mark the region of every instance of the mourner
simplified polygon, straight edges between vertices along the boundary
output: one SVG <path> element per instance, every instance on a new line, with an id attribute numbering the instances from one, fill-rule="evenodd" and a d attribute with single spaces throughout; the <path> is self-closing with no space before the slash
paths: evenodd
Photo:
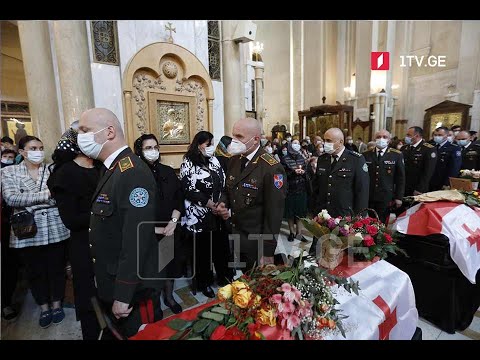
<path id="1" fill-rule="evenodd" d="M 470 169 L 480 170 L 480 144 L 475 144 L 471 141 L 471 137 L 468 131 L 461 131 L 456 137 L 456 142 L 461 150 L 462 157 L 462 161 L 460 169 L 465 169 L 472 170 Z"/>

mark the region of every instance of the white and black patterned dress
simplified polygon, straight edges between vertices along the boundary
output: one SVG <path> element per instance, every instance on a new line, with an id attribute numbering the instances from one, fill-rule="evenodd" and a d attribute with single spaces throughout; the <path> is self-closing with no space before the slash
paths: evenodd
<path id="1" fill-rule="evenodd" d="M 210 198 L 215 204 L 219 200 L 225 184 L 225 175 L 217 157 L 209 157 L 205 165 L 201 166 L 196 166 L 186 157 L 180 167 L 180 176 L 185 196 L 185 215 L 182 219 L 182 225 L 189 231 L 198 233 L 213 230 L 214 216 L 210 209 L 205 206 Z"/>

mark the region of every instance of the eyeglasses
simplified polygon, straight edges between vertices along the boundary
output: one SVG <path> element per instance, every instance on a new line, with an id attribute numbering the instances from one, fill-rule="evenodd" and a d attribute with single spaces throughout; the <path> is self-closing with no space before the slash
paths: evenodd
<path id="1" fill-rule="evenodd" d="M 144 150 L 157 150 L 159 151 L 160 149 L 158 145 L 154 146 L 147 146 L 142 149 Z"/>

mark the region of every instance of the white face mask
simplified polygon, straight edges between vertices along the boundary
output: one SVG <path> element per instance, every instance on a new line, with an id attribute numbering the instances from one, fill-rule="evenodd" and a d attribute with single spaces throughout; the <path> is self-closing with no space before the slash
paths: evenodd
<path id="1" fill-rule="evenodd" d="M 282 150 L 283 157 L 284 155 L 285 157 L 288 153 L 288 151 L 286 150 Z"/>
<path id="2" fill-rule="evenodd" d="M 454 131 L 453 134 L 455 137 L 459 134 L 459 131 Z"/>
<path id="3" fill-rule="evenodd" d="M 297 143 L 293 144 L 292 145 L 292 149 L 297 152 L 298 152 L 301 148 L 300 144 L 295 144 Z"/>
<path id="4" fill-rule="evenodd" d="M 94 133 L 90 132 L 81 134 L 78 134 L 77 141 L 79 147 L 82 152 L 87 156 L 93 159 L 97 159 L 103 147 L 108 140 L 108 139 L 102 144 L 96 143 L 94 138 L 96 134 L 103 131 L 109 127 L 106 127 Z"/>
<path id="5" fill-rule="evenodd" d="M 212 157 L 215 151 L 215 147 L 212 145 L 207 147 L 202 151 L 202 152 L 204 156 L 208 157 Z"/>
<path id="6" fill-rule="evenodd" d="M 382 149 L 386 148 L 388 144 L 389 141 L 386 139 L 382 138 L 378 138 L 377 140 L 376 138 L 376 144 L 377 148 Z"/>
<path id="7" fill-rule="evenodd" d="M 433 138 L 435 143 L 437 144 L 441 144 L 444 140 L 444 137 L 442 136 L 434 136 L 434 138 Z"/>
<path id="8" fill-rule="evenodd" d="M 447 142 L 448 140 L 451 144 L 453 141 L 453 136 L 448 136 L 447 138 Z"/>
<path id="9" fill-rule="evenodd" d="M 273 152 L 273 148 L 269 146 L 268 146 L 264 149 L 268 152 L 266 153 L 272 154 Z"/>
<path id="10" fill-rule="evenodd" d="M 402 150 L 400 149 L 404 146 L 400 144 L 398 146 L 397 144 L 397 149 L 400 150 Z"/>
<path id="11" fill-rule="evenodd" d="M 31 151 L 27 151 L 27 160 L 34 164 L 38 164 L 42 163 L 45 157 L 44 152 L 45 151 L 33 151 L 29 150 Z"/>
<path id="12" fill-rule="evenodd" d="M 148 161 L 153 162 L 157 161 L 159 157 L 159 151 L 155 149 L 150 149 L 152 150 L 144 150 L 143 153 L 144 156 Z"/>
<path id="13" fill-rule="evenodd" d="M 335 143 L 331 143 L 325 142 L 324 145 L 324 149 L 325 153 L 330 154 L 331 154 L 335 151 L 334 144 Z"/>
<path id="14" fill-rule="evenodd" d="M 1 159 L 1 163 L 8 165 L 10 165 L 14 163 L 14 160 L 12 159 Z"/>
<path id="15" fill-rule="evenodd" d="M 348 145 L 349 144 L 353 144 L 353 140 L 352 139 L 348 139 L 350 140 L 347 140 Z"/>
<path id="16" fill-rule="evenodd" d="M 232 155 L 239 155 L 245 153 L 249 148 L 245 147 L 247 146 L 245 145 L 253 139 L 253 137 L 250 139 L 245 143 L 242 142 L 237 139 L 233 138 L 227 150 Z"/>
<path id="17" fill-rule="evenodd" d="M 289 143 L 292 139 L 291 137 L 287 137 L 286 139 Z"/>

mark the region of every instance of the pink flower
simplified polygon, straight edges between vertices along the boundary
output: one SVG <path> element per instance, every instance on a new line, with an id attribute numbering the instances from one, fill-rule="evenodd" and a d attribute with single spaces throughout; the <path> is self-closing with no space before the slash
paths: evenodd
<path id="1" fill-rule="evenodd" d="M 327 220 L 327 227 L 331 230 L 333 229 L 338 225 L 334 222 L 336 221 L 332 218 L 331 218 Z"/>
<path id="2" fill-rule="evenodd" d="M 371 218 L 366 218 L 360 221 L 365 225 L 370 225 L 371 221 Z"/>
<path id="3" fill-rule="evenodd" d="M 368 247 L 371 247 L 369 246 L 375 245 L 374 239 L 369 235 L 366 235 L 363 240 L 364 244 Z"/>
<path id="4" fill-rule="evenodd" d="M 270 299 L 271 303 L 276 304 L 282 303 L 282 295 L 280 294 L 276 294 L 272 295 Z"/>
<path id="5" fill-rule="evenodd" d="M 354 228 L 359 229 L 363 227 L 363 223 L 362 221 L 359 221 L 355 222 L 353 226 Z"/>
<path id="6" fill-rule="evenodd" d="M 367 224 L 366 229 L 368 233 L 369 234 L 373 236 L 375 236 L 378 232 L 378 230 L 376 226 L 368 225 Z"/>
<path id="7" fill-rule="evenodd" d="M 387 243 L 391 243 L 393 240 L 393 239 L 390 235 L 385 233 L 384 235 Z"/>
<path id="8" fill-rule="evenodd" d="M 287 283 L 284 283 L 281 288 L 281 289 L 284 293 L 283 295 L 283 299 L 288 302 L 292 302 L 297 298 L 296 291 L 298 292 L 298 290 L 294 287 Z"/>
<path id="9" fill-rule="evenodd" d="M 282 319 L 281 324 L 282 328 L 286 328 L 291 331 L 295 328 L 300 325 L 300 318 L 297 316 L 292 314 L 286 318 Z"/>

